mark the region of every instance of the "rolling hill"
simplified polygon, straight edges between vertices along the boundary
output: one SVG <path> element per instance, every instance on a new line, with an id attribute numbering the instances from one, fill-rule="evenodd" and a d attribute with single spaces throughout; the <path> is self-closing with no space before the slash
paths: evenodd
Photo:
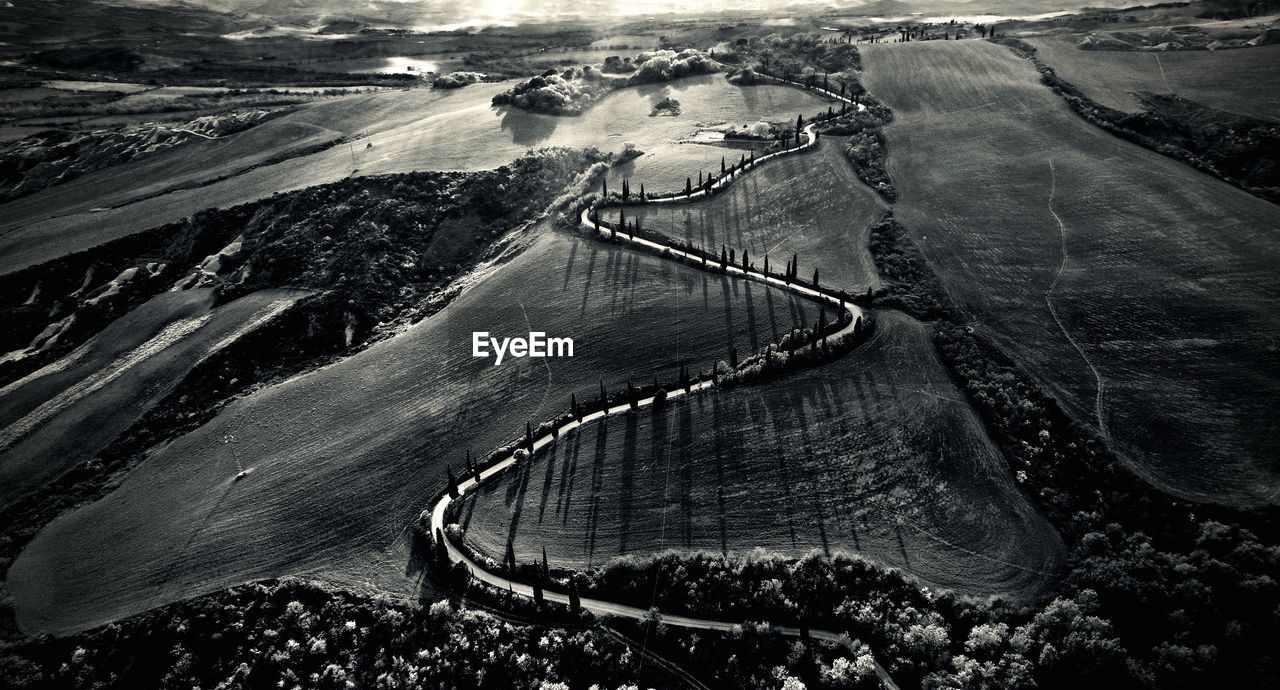
<path id="1" fill-rule="evenodd" d="M 1273 451 L 1276 429 L 1272 402 L 1280 392 L 1280 369 L 1272 365 L 1280 320 L 1272 306 L 1280 296 L 1275 235 L 1280 225 L 1280 208 L 1160 155 L 1116 138 L 1075 116 L 1060 99 L 1040 83 L 1034 67 L 997 44 L 969 41 L 874 45 L 864 49 L 866 85 L 896 111 L 895 122 L 887 128 L 891 171 L 900 192 L 897 214 L 971 324 L 991 338 L 1058 397 L 1079 421 L 1091 425 L 1147 479 L 1178 496 L 1245 506 L 1275 503 L 1280 496 L 1280 469 Z"/>

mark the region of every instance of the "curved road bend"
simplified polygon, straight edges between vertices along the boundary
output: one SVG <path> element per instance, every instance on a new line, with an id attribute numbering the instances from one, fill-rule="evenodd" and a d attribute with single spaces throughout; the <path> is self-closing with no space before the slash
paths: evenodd
<path id="1" fill-rule="evenodd" d="M 803 286 L 754 270 L 745 270 L 738 266 L 729 266 L 724 269 L 726 273 L 772 285 L 805 297 L 843 307 L 850 317 L 846 326 L 828 337 L 838 338 L 852 333 L 864 312 L 858 307 L 824 291 Z M 443 539 L 450 563 L 462 563 L 477 580 L 528 598 L 534 597 L 532 587 L 486 570 L 456 547 L 449 539 Z M 628 402 L 585 415 L 581 420 L 570 420 L 559 426 L 554 435 L 544 434 L 534 440 L 533 451 L 537 452 L 565 433 L 610 416 L 625 414 L 632 409 Z M 596 615 L 608 615 L 642 621 L 650 615 L 648 610 L 604 600 L 581 597 L 581 606 Z M 665 614 L 660 619 L 666 624 L 685 628 L 727 632 L 737 624 L 731 622 Z M 514 452 L 478 474 L 458 483 L 459 498 L 482 483 L 497 476 L 516 463 Z M 700 262 L 702 257 L 624 233 L 617 236 L 621 240 L 653 250 Z M 446 510 L 453 500 L 446 492 L 429 510 L 431 535 L 443 534 Z M 854 644 L 847 635 L 825 630 L 811 629 L 811 639 L 837 644 L 853 650 Z M 688 391 L 678 388 L 667 393 L 667 400 L 711 389 L 712 381 L 700 381 L 691 385 Z M 757 159 L 757 164 L 768 158 L 804 150 L 816 144 L 812 124 L 806 129 L 809 139 L 805 145 Z M 882 685 L 891 690 L 900 690 L 877 660 L 874 668 Z M 567 605 L 569 601 L 568 595 L 544 590 L 543 597 L 550 601 Z M 800 630 L 794 627 L 772 626 L 773 631 L 789 637 L 800 637 Z M 595 230 L 595 225 L 590 216 L 592 210 L 588 208 L 581 213 L 580 224 L 585 228 Z M 638 401 L 637 408 L 651 406 L 654 402 L 653 396 Z M 603 224 L 596 232 L 602 236 L 608 236 L 610 230 Z M 646 203 L 670 203 L 673 199 L 655 199 Z"/>

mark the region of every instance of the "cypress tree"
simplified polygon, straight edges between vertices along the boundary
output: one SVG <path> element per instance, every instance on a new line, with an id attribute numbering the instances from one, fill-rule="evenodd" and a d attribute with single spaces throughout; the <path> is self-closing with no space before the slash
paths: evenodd
<path id="1" fill-rule="evenodd" d="M 571 413 L 575 419 L 575 420 L 580 422 L 582 416 L 579 409 L 576 399 L 576 394 L 571 393 L 570 410 Z"/>
<path id="2" fill-rule="evenodd" d="M 691 178 L 687 177 L 686 180 L 685 195 L 690 196 L 692 191 Z"/>
<path id="3" fill-rule="evenodd" d="M 622 185 L 622 199 L 623 203 L 627 203 L 629 196 L 629 185 L 627 179 L 624 178 Z"/>
<path id="4" fill-rule="evenodd" d="M 753 166 L 755 162 L 755 150 L 751 148 L 750 155 L 750 162 Z"/>
<path id="5" fill-rule="evenodd" d="M 723 268 L 727 267 L 728 261 L 728 257 L 726 248 L 722 245 L 721 261 L 720 261 L 722 269 Z"/>
<path id="6" fill-rule="evenodd" d="M 738 165 L 738 169 L 744 169 L 746 162 L 746 153 L 741 154 L 740 160 Z"/>
<path id="7" fill-rule="evenodd" d="M 861 316 L 860 316 L 855 319 L 853 334 L 856 340 L 862 336 L 863 326 L 863 320 Z"/>
<path id="8" fill-rule="evenodd" d="M 799 145 L 799 141 L 803 126 L 804 121 L 802 114 L 797 116 L 795 135 L 797 145 Z"/>
<path id="9" fill-rule="evenodd" d="M 458 498 L 458 493 L 457 482 L 452 472 L 451 468 L 447 468 L 448 493 L 451 498 Z"/>
<path id="10" fill-rule="evenodd" d="M 576 575 L 571 575 L 569 582 L 569 605 L 571 612 L 577 613 L 581 608 L 581 601 L 578 588 Z"/>
<path id="11" fill-rule="evenodd" d="M 469 449 L 466 454 L 466 463 L 468 470 L 468 474 L 474 478 L 478 482 L 480 478 L 479 472 L 475 466 Z"/>
<path id="12" fill-rule="evenodd" d="M 537 576 L 537 569 L 536 566 L 533 570 L 533 576 L 531 579 L 531 585 L 533 592 L 533 597 L 537 605 L 540 606 L 544 603 L 544 593 L 542 587 L 541 578 Z"/>
<path id="13" fill-rule="evenodd" d="M 798 254 L 793 253 L 793 257 L 791 261 L 790 268 L 791 275 L 792 279 L 796 279 L 798 275 Z"/>
<path id="14" fill-rule="evenodd" d="M 767 253 L 764 258 L 763 267 L 763 271 L 764 275 L 769 276 L 769 263 Z"/>
<path id="15" fill-rule="evenodd" d="M 526 447 L 529 452 L 532 453 L 534 449 L 534 441 L 531 426 L 531 422 L 527 421 L 526 424 Z"/>
<path id="16" fill-rule="evenodd" d="M 607 413 L 608 409 L 608 394 L 601 378 L 600 385 L 600 403 L 602 411 Z"/>
<path id="17" fill-rule="evenodd" d="M 435 559 L 437 566 L 442 569 L 448 566 L 448 554 L 447 547 L 442 530 L 436 529 L 434 535 L 434 543 Z"/>
<path id="18" fill-rule="evenodd" d="M 731 248 L 729 250 L 729 263 L 736 263 L 735 249 Z"/>
<path id="19" fill-rule="evenodd" d="M 638 397 L 631 381 L 629 379 L 628 384 L 627 393 L 630 409 L 634 411 L 638 408 Z"/>
<path id="20" fill-rule="evenodd" d="M 816 267 L 813 274 L 812 282 L 812 286 L 816 289 L 819 285 L 819 272 Z"/>
<path id="21" fill-rule="evenodd" d="M 727 169 L 726 168 L 726 160 L 724 156 L 722 156 L 721 167 L 721 176 L 723 177 L 725 174 Z"/>
<path id="22" fill-rule="evenodd" d="M 506 550 L 504 558 L 504 565 L 507 569 L 509 573 L 514 574 L 516 569 L 516 560 L 514 552 L 513 543 L 512 539 L 509 536 L 506 546 Z"/>
<path id="23" fill-rule="evenodd" d="M 698 183 L 699 187 L 703 187 L 703 181 L 704 179 L 703 174 L 700 170 L 699 175 L 699 181 Z"/>
<path id="24" fill-rule="evenodd" d="M 744 273 L 749 269 L 749 261 L 748 250 L 744 248 L 742 259 L 742 266 Z"/>
<path id="25" fill-rule="evenodd" d="M 542 554 L 541 575 L 544 580 L 549 580 L 549 569 L 546 548 L 545 550 L 545 545 L 542 550 Z"/>
<path id="26" fill-rule="evenodd" d="M 643 204 L 647 199 L 645 188 L 642 182 L 640 192 L 640 200 Z"/>
<path id="27" fill-rule="evenodd" d="M 602 180 L 602 195 L 606 200 L 608 196 L 607 177 Z"/>

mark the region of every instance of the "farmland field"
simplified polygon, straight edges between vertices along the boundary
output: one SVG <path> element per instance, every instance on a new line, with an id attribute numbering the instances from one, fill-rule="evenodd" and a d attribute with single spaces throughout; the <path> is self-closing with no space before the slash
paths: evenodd
<path id="1" fill-rule="evenodd" d="M 783 385 L 752 386 L 683 400 L 660 415 L 645 411 L 576 432 L 484 488 L 462 511 L 469 541 L 499 560 L 510 536 L 519 561 L 535 561 L 545 548 L 553 565 L 572 567 L 599 565 L 618 555 L 644 555 L 665 549 L 745 552 L 755 547 L 796 556 L 813 549 L 859 553 L 919 576 L 926 583 L 975 594 L 1032 595 L 1054 581 L 1063 556 L 1061 539 L 1016 487 L 1002 457 L 936 357 L 925 327 L 908 317 L 890 311 L 881 315 L 873 339 L 839 361 L 788 377 Z"/>
<path id="2" fill-rule="evenodd" d="M 640 220 L 643 227 L 718 253 L 722 243 L 740 252 L 745 248 L 759 266 L 767 253 L 771 258 L 771 270 L 781 271 L 794 254 L 798 255 L 802 276 L 808 278 L 814 268 L 819 269 L 822 283 L 857 293 L 880 284 L 868 252 L 868 229 L 884 207 L 878 196 L 858 180 L 843 153 L 845 139 L 833 137 L 821 140 L 818 152 L 772 160 L 733 183 L 725 193 L 690 204 L 669 204 L 628 207 L 627 218 Z M 610 209 L 601 216 L 617 221 L 618 209 Z M 738 161 L 735 151 L 727 151 L 730 162 Z M 719 174 L 718 164 L 711 169 Z M 632 188 L 639 191 L 633 179 Z"/>
<path id="3" fill-rule="evenodd" d="M 0 207 L 0 272 L 9 272 L 187 216 L 204 208 L 229 206 L 283 191 L 335 181 L 353 174 L 375 174 L 424 170 L 484 170 L 510 162 L 531 147 L 560 145 L 620 151 L 627 140 L 653 156 L 634 161 L 635 175 L 660 190 L 682 185 L 689 172 L 718 166 L 724 148 L 678 142 L 705 124 L 766 119 L 790 120 L 799 112 L 814 113 L 822 101 L 812 94 L 784 86 L 735 87 L 719 75 L 682 80 L 664 85 L 630 88 L 610 94 L 581 117 L 558 117 L 490 106 L 491 97 L 511 84 L 479 84 L 456 90 L 418 89 L 355 95 L 317 103 L 216 144 L 212 161 L 229 160 L 226 166 L 182 171 L 197 188 L 170 192 L 131 203 L 126 201 L 173 186 L 173 164 L 163 157 L 136 163 L 123 178 L 120 170 L 110 168 Z M 275 144 L 260 138 L 272 132 L 295 132 L 305 137 L 352 138 L 352 142 L 256 168 L 225 180 L 216 180 L 236 165 L 267 161 Z M 680 100 L 684 114 L 678 117 L 648 117 L 651 106 L 668 94 Z M 315 140 L 280 135 L 278 141 L 296 147 Z M 111 187 L 106 210 L 97 194 Z"/>
<path id="4" fill-rule="evenodd" d="M 1276 503 L 1280 493 L 1274 401 L 1280 393 L 1280 370 L 1273 358 L 1280 320 L 1273 306 L 1280 297 L 1276 229 L 1280 227 L 1280 209 L 1178 162 L 1111 136 L 1074 115 L 1057 96 L 1040 84 L 1033 66 L 997 44 L 973 41 L 949 45 L 923 43 L 871 45 L 863 50 L 867 87 L 895 109 L 895 122 L 887 128 L 891 171 L 899 190 L 898 214 L 971 324 L 985 333 L 1057 396 L 1078 420 L 1091 425 L 1146 478 L 1180 496 L 1244 506 Z"/>
<path id="5" fill-rule="evenodd" d="M 349 585 L 413 594 L 418 571 L 405 572 L 410 560 L 403 531 L 443 483 L 446 464 L 460 469 L 467 449 L 479 457 L 522 434 L 527 420 L 536 424 L 567 409 L 571 392 L 584 402 L 594 399 L 600 380 L 616 391 L 631 378 L 643 384 L 656 373 L 671 381 L 679 361 L 702 366 L 736 346 L 744 354 L 797 323 L 816 319 L 816 307 L 773 289 L 703 273 L 663 259 L 565 235 L 543 232 L 530 239 L 531 246 L 435 316 L 344 361 L 260 391 L 233 404 L 204 426 L 153 452 L 112 495 L 50 523 L 13 564 L 8 581 L 24 629 L 59 631 L 84 628 L 161 604 L 253 579 L 303 573 Z M 471 355 L 472 331 L 487 330 L 498 336 L 524 335 L 535 325 L 551 336 L 575 338 L 574 358 L 509 360 L 500 367 Z M 252 467 L 252 473 L 237 481 L 237 471 Z"/>
<path id="6" fill-rule="evenodd" d="M 302 293 L 282 290 L 259 291 L 214 309 L 212 290 L 165 293 L 134 309 L 75 351 L 51 365 L 0 390 L 0 507 L 98 453 L 169 391 L 203 358 L 293 302 Z"/>
<path id="7" fill-rule="evenodd" d="M 1275 68 L 1280 59 L 1280 45 L 1274 45 L 1213 51 L 1201 50 L 1162 52 L 1079 50 L 1074 45 L 1076 37 L 1030 38 L 1025 40 L 1036 47 L 1038 57 L 1055 70 L 1059 76 L 1082 90 L 1085 95 L 1107 107 L 1134 112 L 1141 111 L 1140 103 L 1130 94 L 1136 92 L 1174 94 L 1213 108 L 1280 122 L 1280 70 Z"/>

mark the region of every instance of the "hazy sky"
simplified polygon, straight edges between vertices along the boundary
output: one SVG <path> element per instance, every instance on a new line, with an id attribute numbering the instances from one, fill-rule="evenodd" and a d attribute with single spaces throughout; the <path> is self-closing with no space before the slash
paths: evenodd
<path id="1" fill-rule="evenodd" d="M 808 12 L 831 10 L 870 11 L 891 16 L 903 16 L 916 13 L 928 16 L 1001 15 L 1028 15 L 1089 6 L 1118 6 L 1139 4 L 1129 0 L 714 0 L 304 0 L 175 0 L 104 0 L 111 4 L 187 4 L 242 15 L 255 15 L 263 19 L 292 24 L 310 24 L 335 19 L 352 18 L 367 22 L 426 28 L 524 23 L 533 20 L 584 18 L 641 18 L 649 15 L 672 14 L 713 14 L 719 12 L 747 12 L 783 15 L 790 9 Z"/>

